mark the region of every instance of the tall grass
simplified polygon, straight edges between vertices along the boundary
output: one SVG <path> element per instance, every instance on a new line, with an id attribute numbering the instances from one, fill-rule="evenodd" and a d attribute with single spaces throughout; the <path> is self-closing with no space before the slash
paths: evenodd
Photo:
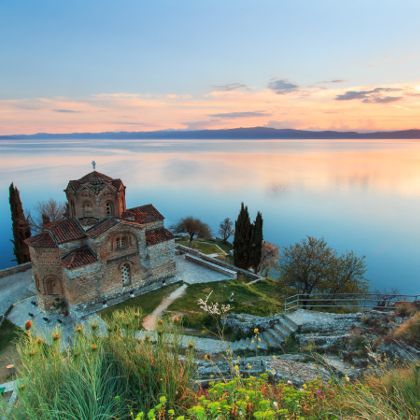
<path id="1" fill-rule="evenodd" d="M 361 383 L 353 384 L 337 384 L 334 393 L 335 397 L 327 401 L 327 412 L 331 414 L 337 415 L 341 418 L 364 419 L 399 419 L 404 420 L 420 418 L 420 366 L 413 364 L 406 367 L 382 371 L 378 374 L 366 377 Z"/>
<path id="2" fill-rule="evenodd" d="M 180 409 L 188 402 L 193 371 L 192 350 L 183 357 L 179 347 L 176 332 L 171 329 L 171 336 L 165 333 L 170 329 L 162 325 L 156 343 L 135 338 L 142 320 L 140 314 L 131 309 L 123 312 L 116 312 L 109 321 L 109 330 L 106 337 L 100 336 L 96 325 L 87 328 L 77 327 L 72 345 L 64 351 L 58 331 L 53 334 L 52 344 L 48 344 L 28 333 L 22 337 L 18 346 L 21 363 L 17 374 L 19 382 L 18 402 L 7 418 L 18 419 L 95 419 L 130 418 L 132 412 L 148 410 L 158 402 L 161 395 L 165 395 L 171 405 Z"/>

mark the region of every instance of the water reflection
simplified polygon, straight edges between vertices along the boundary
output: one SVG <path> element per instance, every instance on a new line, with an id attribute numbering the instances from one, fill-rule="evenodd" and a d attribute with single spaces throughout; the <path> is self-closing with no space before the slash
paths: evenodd
<path id="1" fill-rule="evenodd" d="M 331 244 L 341 250 L 352 249 L 367 257 L 370 279 L 378 287 L 397 287 L 406 292 L 416 292 L 416 280 L 420 275 L 420 257 L 417 244 L 420 235 L 420 142 L 414 141 L 225 141 L 38 141 L 0 142 L 0 156 L 1 266 L 9 266 L 11 257 L 10 230 L 7 189 L 10 182 L 15 182 L 21 190 L 25 208 L 32 209 L 37 201 L 51 198 L 64 199 L 63 189 L 69 179 L 76 179 L 91 170 L 90 162 L 96 159 L 98 170 L 123 179 L 127 187 L 128 205 L 150 202 L 155 203 L 167 217 L 169 224 L 175 222 L 179 217 L 189 214 L 204 218 L 215 230 L 219 221 L 225 217 L 235 217 L 241 201 L 245 201 L 254 212 L 260 209 L 264 213 L 267 239 L 284 246 L 309 234 L 325 237 Z"/>

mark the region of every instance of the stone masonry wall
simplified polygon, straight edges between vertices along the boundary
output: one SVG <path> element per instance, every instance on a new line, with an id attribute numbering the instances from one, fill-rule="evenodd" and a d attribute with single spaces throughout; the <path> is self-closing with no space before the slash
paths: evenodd
<path id="1" fill-rule="evenodd" d="M 38 298 L 41 309 L 52 309 L 57 298 L 65 298 L 65 290 L 63 287 L 63 270 L 61 266 L 60 254 L 58 248 L 34 248 L 30 247 L 30 255 L 33 266 L 33 274 L 36 288 L 38 291 Z"/>

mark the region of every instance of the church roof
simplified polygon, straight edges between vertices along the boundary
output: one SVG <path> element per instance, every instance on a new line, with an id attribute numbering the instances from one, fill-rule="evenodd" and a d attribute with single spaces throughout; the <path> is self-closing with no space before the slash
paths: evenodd
<path id="1" fill-rule="evenodd" d="M 114 179 L 104 174 L 97 171 L 92 171 L 79 179 L 78 181 L 81 183 L 92 182 L 90 183 L 105 182 L 110 182 Z"/>
<path id="2" fill-rule="evenodd" d="M 77 220 L 73 218 L 69 219 L 65 219 L 55 223 L 51 223 L 46 226 L 46 230 L 58 244 L 60 244 L 84 238 L 86 237 L 85 231 Z"/>
<path id="3" fill-rule="evenodd" d="M 57 245 L 48 232 L 43 232 L 35 236 L 33 236 L 25 240 L 25 243 L 30 246 L 36 248 L 57 248 Z"/>
<path id="4" fill-rule="evenodd" d="M 89 237 L 96 238 L 120 222 L 117 219 L 113 218 L 109 218 L 99 222 L 87 230 L 86 232 Z"/>
<path id="5" fill-rule="evenodd" d="M 100 190 L 106 185 L 112 184 L 117 190 L 125 187 L 121 179 L 114 179 L 104 174 L 97 171 L 92 171 L 84 176 L 77 180 L 70 180 L 68 184 L 67 189 L 71 189 L 76 192 L 79 188 L 85 184 L 89 184 L 93 185 L 96 189 Z"/>
<path id="6" fill-rule="evenodd" d="M 143 224 L 155 222 L 164 220 L 163 215 L 151 204 L 145 205 L 126 210 L 123 214 L 122 218 L 130 221 L 134 221 L 138 223 Z"/>
<path id="7" fill-rule="evenodd" d="M 62 258 L 62 264 L 64 268 L 68 269 L 72 269 L 77 268 L 94 263 L 98 260 L 95 255 L 89 247 L 85 246 L 74 250 Z"/>
<path id="8" fill-rule="evenodd" d="M 164 228 L 157 228 L 159 229 L 149 230 L 151 231 L 146 231 L 146 243 L 148 246 L 153 245 L 155 245 L 162 242 L 170 240 L 174 238 L 173 234 L 168 230 Z"/>
<path id="9" fill-rule="evenodd" d="M 58 222 L 50 223 L 45 226 L 45 230 L 38 235 L 28 238 L 25 242 L 30 246 L 36 248 L 56 248 L 60 244 L 81 239 L 87 237 L 79 222 L 75 219 L 65 219 Z"/>

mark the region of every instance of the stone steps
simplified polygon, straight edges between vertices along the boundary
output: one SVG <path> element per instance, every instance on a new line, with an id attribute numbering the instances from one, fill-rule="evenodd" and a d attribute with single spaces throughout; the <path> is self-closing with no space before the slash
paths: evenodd
<path id="1" fill-rule="evenodd" d="M 298 329 L 298 325 L 286 315 L 283 314 L 270 320 L 263 325 L 263 330 L 256 336 L 243 338 L 232 343 L 231 348 L 234 353 L 243 353 L 259 351 L 279 350 L 283 348 L 284 343 L 290 335 Z M 261 326 L 257 322 L 254 328 L 260 328 Z"/>

